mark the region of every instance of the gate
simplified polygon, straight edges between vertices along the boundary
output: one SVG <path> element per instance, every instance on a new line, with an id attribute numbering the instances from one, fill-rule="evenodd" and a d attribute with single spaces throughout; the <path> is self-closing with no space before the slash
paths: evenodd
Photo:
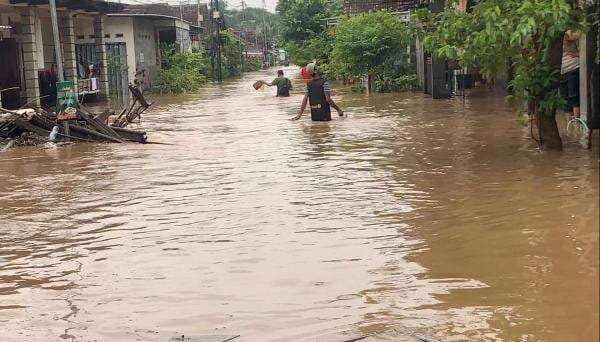
<path id="1" fill-rule="evenodd" d="M 128 71 L 127 58 L 126 43 L 106 43 L 107 61 L 107 71 L 110 94 L 113 96 L 126 98 L 128 95 Z"/>

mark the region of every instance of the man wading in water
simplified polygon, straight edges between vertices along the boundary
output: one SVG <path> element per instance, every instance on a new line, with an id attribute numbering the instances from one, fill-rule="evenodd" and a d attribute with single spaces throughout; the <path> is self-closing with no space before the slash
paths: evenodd
<path id="1" fill-rule="evenodd" d="M 311 63 L 307 66 L 307 70 L 311 78 L 307 84 L 307 90 L 302 103 L 300 113 L 291 120 L 299 120 L 303 114 L 308 103 L 310 103 L 312 121 L 331 121 L 331 107 L 337 110 L 340 117 L 343 117 L 344 113 L 331 98 L 331 91 L 328 82 L 322 79 L 315 63 Z"/>
<path id="2" fill-rule="evenodd" d="M 268 86 L 276 86 L 277 88 L 277 97 L 289 97 L 290 95 L 289 91 L 292 89 L 292 84 L 290 80 L 288 78 L 284 77 L 284 73 L 282 70 L 278 70 L 277 73 L 277 78 L 274 79 L 271 83 L 267 82 L 263 82 Z"/>

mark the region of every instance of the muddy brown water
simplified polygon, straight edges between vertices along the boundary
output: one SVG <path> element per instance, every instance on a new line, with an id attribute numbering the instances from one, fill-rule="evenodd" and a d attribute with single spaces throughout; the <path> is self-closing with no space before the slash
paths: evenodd
<path id="1" fill-rule="evenodd" d="M 329 123 L 289 122 L 302 100 L 299 81 L 291 99 L 274 98 L 274 90 L 254 91 L 250 85 L 257 79 L 272 76 L 263 71 L 220 86 L 210 86 L 195 95 L 158 98 L 158 103 L 142 120 L 152 139 L 172 145 L 128 145 L 80 144 L 56 149 L 24 148 L 0 154 L 0 341 L 165 341 L 174 334 L 241 334 L 240 341 L 334 341 L 332 334 L 349 331 L 350 335 L 386 334 L 390 329 L 445 341 L 598 341 L 598 283 L 598 147 L 590 152 L 569 145 L 564 153 L 539 153 L 503 97 L 483 92 L 463 100 L 432 100 L 418 93 L 367 96 L 338 85 L 336 97 L 349 116 Z"/>

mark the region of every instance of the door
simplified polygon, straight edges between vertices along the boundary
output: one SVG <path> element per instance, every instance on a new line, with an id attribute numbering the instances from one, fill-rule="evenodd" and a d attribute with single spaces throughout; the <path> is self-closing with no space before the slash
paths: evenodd
<path id="1" fill-rule="evenodd" d="M 109 86 L 109 91 L 112 96 L 127 98 L 128 94 L 128 71 L 127 58 L 126 43 L 106 43 L 107 59 L 107 71 Z"/>
<path id="2" fill-rule="evenodd" d="M 18 45 L 14 39 L 0 39 L 0 102 L 2 107 L 6 109 L 18 109 L 21 104 L 21 78 L 19 72 L 21 69 L 19 62 Z"/>

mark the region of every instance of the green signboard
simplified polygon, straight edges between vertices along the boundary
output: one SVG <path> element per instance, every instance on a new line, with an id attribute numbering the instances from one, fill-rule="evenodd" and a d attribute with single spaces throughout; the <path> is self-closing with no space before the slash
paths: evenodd
<path id="1" fill-rule="evenodd" d="M 56 106 L 57 120 L 62 121 L 75 120 L 77 115 L 77 108 L 78 106 L 74 86 L 72 81 L 65 81 L 61 82 L 57 82 L 56 86 L 57 90 L 57 102 Z"/>

